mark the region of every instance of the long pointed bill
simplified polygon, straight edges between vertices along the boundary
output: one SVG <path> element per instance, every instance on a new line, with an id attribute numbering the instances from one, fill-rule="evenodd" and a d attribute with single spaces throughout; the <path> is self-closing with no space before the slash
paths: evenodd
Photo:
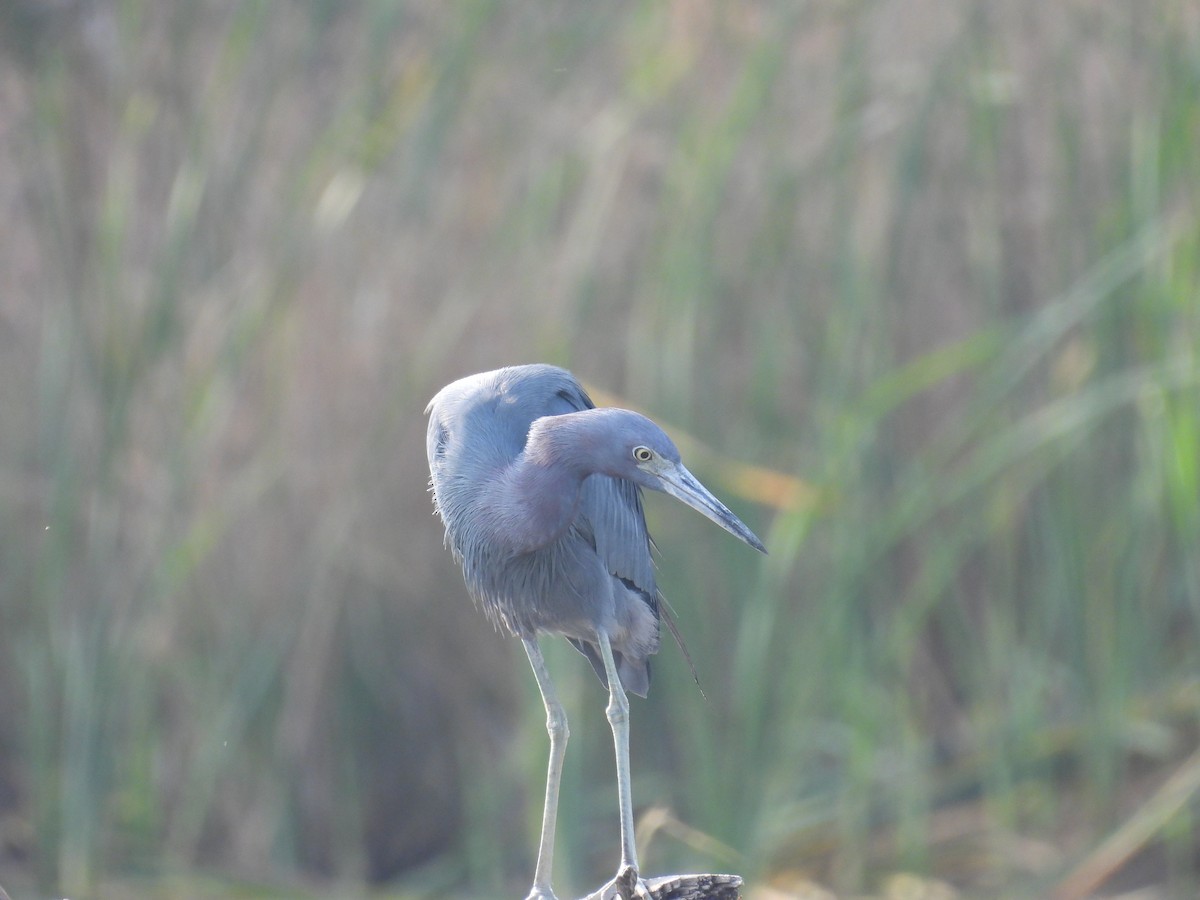
<path id="1" fill-rule="evenodd" d="M 724 529 L 760 552 L 767 553 L 766 549 L 758 537 L 732 512 L 694 477 L 682 463 L 677 463 L 673 467 L 665 468 L 658 473 L 662 490 L 701 513 Z"/>

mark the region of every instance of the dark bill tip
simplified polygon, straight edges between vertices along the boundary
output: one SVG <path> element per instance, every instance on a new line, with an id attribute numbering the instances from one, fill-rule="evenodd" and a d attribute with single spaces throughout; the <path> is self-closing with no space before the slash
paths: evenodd
<path id="1" fill-rule="evenodd" d="M 663 491 L 701 513 L 728 532 L 755 549 L 765 554 L 767 550 L 761 540 L 730 510 L 706 488 L 681 464 L 677 464 L 675 468 L 662 473 L 660 478 Z"/>

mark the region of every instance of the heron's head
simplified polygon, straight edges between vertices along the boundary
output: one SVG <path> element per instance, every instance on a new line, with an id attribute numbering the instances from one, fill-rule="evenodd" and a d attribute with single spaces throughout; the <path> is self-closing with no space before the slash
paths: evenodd
<path id="1" fill-rule="evenodd" d="M 614 454 L 606 473 L 630 480 L 645 488 L 669 494 L 702 514 L 741 540 L 762 552 L 767 552 L 759 538 L 719 500 L 683 465 L 679 451 L 663 430 L 650 419 L 630 410 L 595 410 L 605 417 L 605 455 Z"/>

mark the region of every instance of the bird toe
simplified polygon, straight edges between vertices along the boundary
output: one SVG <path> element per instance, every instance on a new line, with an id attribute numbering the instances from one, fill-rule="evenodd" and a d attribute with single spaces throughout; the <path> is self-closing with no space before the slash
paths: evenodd
<path id="1" fill-rule="evenodd" d="M 585 900 L 654 900 L 649 886 L 640 876 L 636 868 L 626 865 L 619 871 L 615 877 L 598 891 L 591 895 Z"/>

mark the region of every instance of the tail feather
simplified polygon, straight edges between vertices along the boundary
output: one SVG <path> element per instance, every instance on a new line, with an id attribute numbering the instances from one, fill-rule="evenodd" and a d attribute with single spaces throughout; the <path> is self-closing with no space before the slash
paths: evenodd
<path id="1" fill-rule="evenodd" d="M 649 658 L 638 659 L 624 655 L 619 651 L 614 650 L 613 656 L 621 686 L 627 692 L 645 698 L 648 694 L 651 677 L 651 667 Z M 596 644 L 575 638 L 568 638 L 571 644 L 588 659 L 601 682 L 607 690 L 608 681 L 603 660 Z"/>
<path id="2" fill-rule="evenodd" d="M 674 611 L 662 595 L 659 595 L 659 613 L 661 621 L 665 623 L 671 635 L 682 654 L 689 668 L 692 677 L 703 698 L 707 701 L 707 697 L 700 683 L 697 672 L 689 651 L 675 620 Z"/>

